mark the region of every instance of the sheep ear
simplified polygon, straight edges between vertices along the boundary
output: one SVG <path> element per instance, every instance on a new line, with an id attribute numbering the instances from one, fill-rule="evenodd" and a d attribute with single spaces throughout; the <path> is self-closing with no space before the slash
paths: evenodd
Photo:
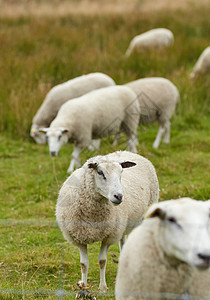
<path id="1" fill-rule="evenodd" d="M 88 168 L 92 168 L 92 169 L 96 170 L 98 166 L 98 163 L 89 163 L 88 166 Z"/>
<path id="2" fill-rule="evenodd" d="M 153 205 L 154 206 L 151 206 L 148 210 L 145 215 L 145 218 L 149 218 L 158 217 L 162 220 L 165 220 L 166 218 L 166 212 L 162 209 Z"/>
<path id="3" fill-rule="evenodd" d="M 48 130 L 48 128 L 40 128 L 39 131 L 39 133 L 44 134 L 46 134 Z"/>
<path id="4" fill-rule="evenodd" d="M 62 133 L 69 133 L 70 132 L 68 128 L 62 128 L 61 132 L 62 130 Z"/>
<path id="5" fill-rule="evenodd" d="M 130 161 L 126 161 L 119 164 L 123 167 L 121 168 L 127 168 L 132 167 L 136 165 L 136 163 Z"/>

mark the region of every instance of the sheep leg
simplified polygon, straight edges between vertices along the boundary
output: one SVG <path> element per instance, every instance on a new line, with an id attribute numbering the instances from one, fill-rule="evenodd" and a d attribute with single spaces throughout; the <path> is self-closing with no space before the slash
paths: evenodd
<path id="1" fill-rule="evenodd" d="M 72 157 L 69 168 L 68 167 L 67 173 L 72 173 L 74 170 L 75 165 L 76 167 L 80 167 L 81 165 L 80 158 L 79 160 L 79 155 L 82 149 L 80 147 L 76 146 L 74 146 L 74 150 L 73 150 L 72 154 L 71 158 Z"/>
<path id="2" fill-rule="evenodd" d="M 168 144 L 170 141 L 170 123 L 171 122 L 167 121 L 164 126 L 165 128 L 165 134 L 163 142 Z"/>
<path id="3" fill-rule="evenodd" d="M 97 150 L 100 148 L 100 139 L 95 140 L 97 139 L 93 139 L 88 147 L 88 149 L 92 151 Z"/>
<path id="4" fill-rule="evenodd" d="M 164 127 L 160 125 L 159 128 L 156 138 L 153 144 L 153 148 L 157 148 L 156 149 L 158 148 L 163 135 L 165 131 L 165 128 Z"/>
<path id="5" fill-rule="evenodd" d="M 99 289 L 102 291 L 106 291 L 108 289 L 106 284 L 105 275 L 106 266 L 107 258 L 107 254 L 109 246 L 110 245 L 107 245 L 102 242 L 99 255 L 99 259 L 100 275 L 100 280 Z"/>
<path id="6" fill-rule="evenodd" d="M 87 245 L 79 245 L 80 257 L 81 270 L 82 278 L 81 280 L 85 283 L 85 287 L 87 284 L 87 277 L 89 265 L 89 261 L 87 251 Z"/>
<path id="7" fill-rule="evenodd" d="M 120 132 L 118 132 L 115 136 L 113 143 L 113 146 L 116 146 L 118 144 L 120 137 Z"/>
<path id="8" fill-rule="evenodd" d="M 126 239 L 126 237 L 124 234 L 123 236 L 119 242 L 119 246 L 120 252 L 121 252 Z"/>
<path id="9" fill-rule="evenodd" d="M 132 136 L 128 138 L 127 146 L 127 150 L 133 152 L 133 153 L 137 153 L 136 144 L 137 139 L 136 135 L 133 134 Z"/>

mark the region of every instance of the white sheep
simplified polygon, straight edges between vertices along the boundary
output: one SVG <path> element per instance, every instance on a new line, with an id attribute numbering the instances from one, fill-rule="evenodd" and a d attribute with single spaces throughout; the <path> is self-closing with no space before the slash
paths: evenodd
<path id="1" fill-rule="evenodd" d="M 101 247 L 99 256 L 100 278 L 100 282 L 99 289 L 103 291 L 107 289 L 105 278 L 105 271 L 107 259 L 107 254 L 109 246 L 120 241 L 120 249 L 122 248 L 127 234 L 142 221 L 143 214 L 148 206 L 153 203 L 158 201 L 159 195 L 159 188 L 158 181 L 155 170 L 151 162 L 140 155 L 125 151 L 119 151 L 103 156 L 97 156 L 90 159 L 80 168 L 75 171 L 64 183 L 59 193 L 56 209 L 56 218 L 66 240 L 79 247 L 82 279 L 87 285 L 87 276 L 89 264 L 87 252 L 87 244 L 101 241 Z M 124 168 L 130 168 L 125 170 L 123 171 Z"/>
<path id="2" fill-rule="evenodd" d="M 210 74 L 210 46 L 204 50 L 198 59 L 198 60 L 195 65 L 193 69 L 193 70 L 190 75 L 191 79 L 197 79 L 201 74 L 201 76 L 203 75 Z"/>
<path id="3" fill-rule="evenodd" d="M 159 77 L 152 77 L 150 78 L 145 78 L 130 82 L 125 85 L 132 89 L 136 94 L 138 98 L 139 104 L 141 109 L 140 112 L 140 124 L 149 124 L 153 123 L 157 121 L 159 124 L 159 129 L 155 140 L 153 144 L 153 148 L 158 148 L 162 138 L 164 134 L 163 143 L 170 143 L 170 119 L 173 114 L 175 110 L 176 105 L 180 98 L 179 91 L 173 83 L 167 79 Z M 117 143 L 120 135 L 117 135 L 114 142 L 115 146 Z"/>
<path id="4" fill-rule="evenodd" d="M 69 140 L 74 142 L 74 148 L 70 165 L 67 172 L 72 172 L 75 166 L 78 167 L 81 165 L 79 157 L 81 150 L 90 145 L 92 139 L 97 139 L 115 134 L 121 131 L 124 131 L 128 139 L 128 145 L 127 147 L 129 151 L 136 152 L 136 147 L 135 143 L 137 134 L 137 129 L 139 121 L 139 104 L 135 93 L 130 88 L 123 86 L 113 86 L 93 91 L 76 99 L 69 101 L 62 105 L 56 117 L 51 124 L 49 128 L 41 129 L 39 130 L 47 135 L 50 153 L 53 156 L 57 156 L 59 149 Z"/>
<path id="5" fill-rule="evenodd" d="M 45 144 L 46 140 L 44 135 L 39 133 L 39 128 L 48 127 L 54 118 L 56 117 L 57 113 L 61 106 L 63 104 L 70 99 L 79 97 L 93 90 L 109 86 L 115 85 L 115 83 L 112 78 L 111 78 L 105 74 L 101 73 L 91 73 L 89 74 L 80 76 L 58 85 L 54 86 L 48 93 L 42 104 L 35 115 L 32 122 L 31 130 L 30 134 L 35 141 L 39 144 Z"/>
<path id="6" fill-rule="evenodd" d="M 125 85 L 132 89 L 136 94 L 138 98 L 141 110 L 140 113 L 140 124 L 149 124 L 157 121 L 159 124 L 159 129 L 155 140 L 153 144 L 153 148 L 158 148 L 161 141 L 163 134 L 164 136 L 164 143 L 170 143 L 170 119 L 175 110 L 176 105 L 180 98 L 178 89 L 176 87 L 172 82 L 167 79 L 159 77 L 154 77 L 150 78 L 145 78 L 130 82 Z"/>
<path id="7" fill-rule="evenodd" d="M 186 299 L 180 295 L 188 294 L 193 296 L 210 298 L 210 274 L 209 270 L 210 260 L 210 245 L 209 222 L 210 204 L 202 201 L 195 200 L 188 198 L 183 198 L 176 200 L 171 200 L 152 205 L 148 210 L 145 216 L 146 218 L 129 236 L 120 255 L 118 272 L 115 291 L 116 295 L 116 299 L 136 300 L 151 299 Z M 208 282 L 203 290 L 202 278 L 206 277 Z M 199 278 L 197 269 L 200 273 L 201 279 Z"/>
<path id="8" fill-rule="evenodd" d="M 132 39 L 128 48 L 125 55 L 128 57 L 133 53 L 142 50 L 146 50 L 155 49 L 160 50 L 164 48 L 166 48 L 174 44 L 174 36 L 172 32 L 168 29 L 162 28 L 157 28 L 148 31 L 136 36 Z"/>

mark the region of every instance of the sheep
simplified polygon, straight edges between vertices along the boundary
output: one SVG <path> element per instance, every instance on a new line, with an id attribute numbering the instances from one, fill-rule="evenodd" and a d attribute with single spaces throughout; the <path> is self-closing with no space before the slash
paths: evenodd
<path id="1" fill-rule="evenodd" d="M 203 51 L 195 65 L 192 72 L 191 71 L 190 78 L 192 79 L 196 79 L 201 75 L 205 75 L 210 73 L 210 46 Z"/>
<path id="2" fill-rule="evenodd" d="M 168 29 L 162 28 L 157 28 L 148 31 L 136 36 L 132 39 L 128 48 L 125 55 L 128 57 L 133 53 L 142 50 L 147 50 L 154 49 L 161 50 L 168 47 L 173 45 L 174 41 L 174 36 L 172 32 Z"/>
<path id="3" fill-rule="evenodd" d="M 149 124 L 158 121 L 159 125 L 159 129 L 155 140 L 153 144 L 153 148 L 158 148 L 161 141 L 163 134 L 164 136 L 164 143 L 170 143 L 170 119 L 175 109 L 176 105 L 180 98 L 179 91 L 173 83 L 167 79 L 159 77 L 152 77 L 150 78 L 145 78 L 130 82 L 125 85 L 133 90 L 136 94 L 138 98 L 141 109 L 140 114 L 140 124 Z M 116 144 L 117 138 L 115 142 Z"/>
<path id="4" fill-rule="evenodd" d="M 210 298 L 210 274 L 209 270 L 210 260 L 210 249 L 209 218 L 210 204 L 205 202 L 187 198 L 180 198 L 182 199 L 170 200 L 151 205 L 145 215 L 145 219 L 129 236 L 120 255 L 115 289 L 116 299 L 139 300 L 151 298 L 156 300 L 163 299 L 186 299 L 182 295 L 187 294 L 193 296 Z M 204 289 L 203 279 L 207 282 Z"/>
<path id="5" fill-rule="evenodd" d="M 149 124 L 158 121 L 159 125 L 159 129 L 155 140 L 153 144 L 153 148 L 158 148 L 162 138 L 164 134 L 163 143 L 170 143 L 170 119 L 175 109 L 176 105 L 180 98 L 179 91 L 173 83 L 167 79 L 159 77 L 152 77 L 150 78 L 144 78 L 133 81 L 126 84 L 125 85 L 133 90 L 136 94 L 138 98 L 140 107 L 140 124 Z M 116 145 L 119 138 L 119 133 L 114 140 L 114 145 Z"/>
<path id="6" fill-rule="evenodd" d="M 71 176 L 65 181 L 59 193 L 56 208 L 56 220 L 66 240 L 79 248 L 82 278 L 82 280 L 87 286 L 87 276 L 89 264 L 87 252 L 87 244 L 91 244 L 97 242 L 101 242 L 99 258 L 100 276 L 100 282 L 99 289 L 104 292 L 107 288 L 105 277 L 105 271 L 107 259 L 107 252 L 110 245 L 118 242 L 121 250 L 125 240 L 125 235 L 131 232 L 141 221 L 146 208 L 151 204 L 158 201 L 159 197 L 159 185 L 155 169 L 151 162 L 142 156 L 126 151 L 118 151 L 104 156 L 96 156 L 91 158 L 80 168 L 73 172 Z M 124 167 L 129 169 L 123 171 Z"/>
<path id="7" fill-rule="evenodd" d="M 80 76 L 58 85 L 54 86 L 48 93 L 44 101 L 39 109 L 35 115 L 33 119 L 30 133 L 31 137 L 39 144 L 45 144 L 46 142 L 45 136 L 39 133 L 39 128 L 48 127 L 52 121 L 56 116 L 58 111 L 62 104 L 63 104 L 68 100 L 79 97 L 93 90 L 109 86 L 115 85 L 115 81 L 105 74 L 101 73 L 91 73 L 89 74 Z"/>
<path id="8" fill-rule="evenodd" d="M 135 93 L 128 87 L 116 85 L 93 91 L 76 99 L 71 100 L 63 104 L 56 117 L 51 124 L 49 128 L 40 129 L 40 132 L 45 133 L 47 137 L 50 153 L 53 156 L 57 156 L 59 149 L 69 140 L 74 143 L 74 149 L 72 153 L 72 158 L 67 172 L 71 173 L 76 165 L 77 168 L 81 165 L 79 157 L 81 150 L 88 146 L 91 142 L 92 139 L 96 139 L 108 136 L 116 133 L 122 131 L 126 133 L 128 140 L 128 144 L 127 148 L 129 151 L 136 152 L 136 147 L 135 143 L 137 134 L 137 129 L 139 121 L 139 104 Z"/>

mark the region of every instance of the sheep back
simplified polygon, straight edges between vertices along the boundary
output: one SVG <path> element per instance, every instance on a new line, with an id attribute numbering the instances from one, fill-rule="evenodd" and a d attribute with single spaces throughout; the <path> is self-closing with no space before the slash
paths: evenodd
<path id="1" fill-rule="evenodd" d="M 130 88 L 123 86 L 114 86 L 112 87 L 108 87 L 91 92 L 76 99 L 70 100 L 63 104 L 56 117 L 51 124 L 50 128 L 63 127 L 70 128 L 74 138 L 81 141 L 86 140 L 90 141 L 93 137 L 95 139 L 114 134 L 120 131 L 131 132 L 136 132 L 139 121 L 139 112 L 140 110 L 138 100 L 136 99 L 136 95 Z"/>
<path id="2" fill-rule="evenodd" d="M 207 47 L 201 54 L 196 63 L 190 76 L 192 77 L 190 78 L 196 78 L 200 75 L 205 75 L 206 73 L 210 73 L 210 47 Z"/>
<path id="3" fill-rule="evenodd" d="M 176 87 L 172 82 L 167 79 L 158 77 L 150 78 L 145 78 L 130 82 L 125 85 L 130 88 L 136 93 L 141 108 L 140 119 L 140 124 L 145 124 L 152 123 L 158 120 L 162 123 L 164 123 L 169 120 L 173 113 L 175 109 L 176 105 L 180 98 L 178 89 Z"/>
<path id="4" fill-rule="evenodd" d="M 54 86 L 48 93 L 44 101 L 35 115 L 32 122 L 37 125 L 44 127 L 48 127 L 57 114 L 58 111 L 62 104 L 63 104 L 70 99 L 77 98 L 93 90 L 109 86 L 116 85 L 112 78 L 105 74 L 101 73 L 91 73 L 89 74 L 80 76 L 58 85 Z"/>
<path id="5" fill-rule="evenodd" d="M 156 28 L 143 33 L 134 37 L 131 42 L 126 52 L 126 56 L 128 56 L 133 52 L 137 52 L 141 50 L 160 49 L 171 46 L 174 42 L 174 38 L 173 34 L 170 30 L 163 28 Z"/>

